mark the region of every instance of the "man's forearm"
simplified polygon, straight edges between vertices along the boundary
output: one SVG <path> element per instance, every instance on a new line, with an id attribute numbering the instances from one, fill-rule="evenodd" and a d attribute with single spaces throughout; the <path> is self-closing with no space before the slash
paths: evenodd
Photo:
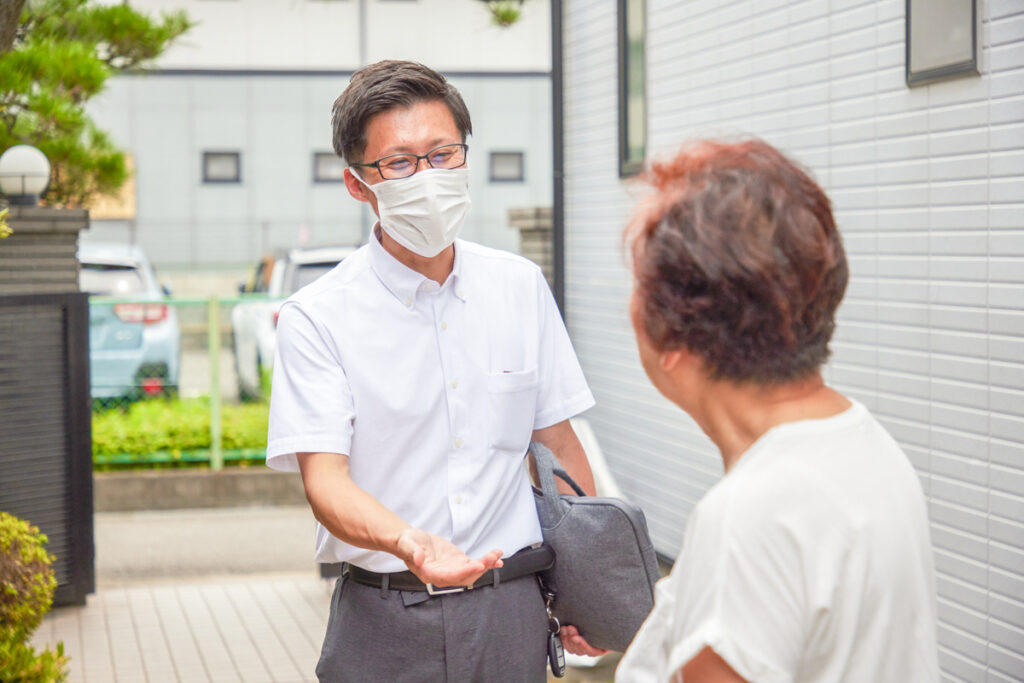
<path id="1" fill-rule="evenodd" d="M 347 456 L 327 453 L 299 453 L 298 458 L 307 497 L 316 518 L 332 535 L 350 545 L 391 554 L 399 558 L 423 582 L 441 586 L 460 585 L 471 586 L 484 572 L 502 565 L 501 549 L 492 549 L 476 559 L 470 558 L 449 540 L 423 530 L 414 528 L 357 485 L 350 477 Z"/>
<path id="2" fill-rule="evenodd" d="M 549 448 L 567 473 L 576 483 L 580 485 L 586 494 L 591 496 L 596 495 L 596 487 L 592 471 L 585 452 L 569 421 L 567 420 L 554 425 L 533 432 L 533 438 Z M 566 493 L 574 493 L 568 486 L 559 480 L 559 489 Z"/>
<path id="3" fill-rule="evenodd" d="M 348 544 L 366 549 L 382 551 L 401 557 L 398 544 L 399 535 L 411 526 L 357 485 L 348 474 L 348 457 L 343 455 L 326 453 L 299 453 L 299 459 L 306 495 L 316 519 L 333 535 Z"/>

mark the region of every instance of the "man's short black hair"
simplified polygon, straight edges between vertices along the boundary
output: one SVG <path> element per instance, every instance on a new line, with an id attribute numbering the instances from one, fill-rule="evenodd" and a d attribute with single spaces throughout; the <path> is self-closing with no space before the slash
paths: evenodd
<path id="1" fill-rule="evenodd" d="M 459 92 L 439 73 L 419 63 L 410 61 L 386 60 L 362 68 L 353 75 L 349 84 L 335 102 L 332 111 L 333 145 L 335 152 L 349 163 L 360 163 L 366 144 L 366 128 L 369 121 L 376 114 L 398 107 L 407 107 L 420 102 L 436 100 L 443 101 L 450 111 L 463 142 L 472 131 L 469 112 Z"/>

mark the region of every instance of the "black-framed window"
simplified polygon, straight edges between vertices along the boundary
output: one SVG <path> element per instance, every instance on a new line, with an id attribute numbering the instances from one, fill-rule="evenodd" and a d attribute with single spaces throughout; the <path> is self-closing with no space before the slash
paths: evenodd
<path id="1" fill-rule="evenodd" d="M 646 153 L 646 121 L 645 54 L 646 32 L 645 23 L 646 13 L 644 0 L 618 0 L 619 98 L 619 175 L 625 177 L 641 171 Z"/>
<path id="2" fill-rule="evenodd" d="M 202 174 L 204 183 L 241 183 L 240 162 L 240 152 L 234 151 L 204 151 L 202 159 Z"/>
<path id="3" fill-rule="evenodd" d="M 489 157 L 489 178 L 491 182 L 522 182 L 525 176 L 524 165 L 524 153 L 520 151 L 491 151 Z"/>
<path id="4" fill-rule="evenodd" d="M 345 161 L 333 152 L 314 152 L 313 157 L 313 179 L 314 183 L 339 183 L 344 182 L 344 171 L 346 167 Z"/>
<path id="5" fill-rule="evenodd" d="M 905 40 L 906 82 L 910 87 L 956 76 L 978 74 L 977 47 L 977 0 L 945 0 L 939 3 L 932 0 L 906 0 L 906 21 Z"/>

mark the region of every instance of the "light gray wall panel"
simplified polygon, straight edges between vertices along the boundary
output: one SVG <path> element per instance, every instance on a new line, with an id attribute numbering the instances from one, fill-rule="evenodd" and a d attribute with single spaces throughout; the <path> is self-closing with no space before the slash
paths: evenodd
<path id="1" fill-rule="evenodd" d="M 689 418 L 663 400 L 649 384 L 641 371 L 626 310 L 631 282 L 621 248 L 621 231 L 636 191 L 617 179 L 617 110 L 616 15 L 614 2 L 569 3 L 565 19 L 566 272 L 568 325 L 598 405 L 588 413 L 616 480 L 627 496 L 644 504 L 657 549 L 673 555 L 681 542 L 686 513 L 722 471 L 708 441 Z M 694 457 L 677 457 L 689 451 Z"/>
<path id="2" fill-rule="evenodd" d="M 941 665 L 947 680 L 1020 680 L 1024 672 L 1024 339 L 1024 16 L 1018 2 L 978 0 L 980 75 L 909 89 L 904 84 L 904 0 L 647 1 L 648 152 L 654 156 L 670 155 L 688 137 L 758 134 L 807 166 L 831 196 L 853 272 L 826 370 L 827 381 L 866 404 L 901 443 L 917 470 L 928 497 L 939 579 Z M 645 507 L 658 551 L 675 556 L 689 510 L 722 472 L 715 451 L 694 424 L 649 387 L 638 362 L 627 315 L 630 276 L 622 261 L 620 236 L 640 191 L 617 177 L 617 63 L 615 2 L 568 0 L 565 5 L 567 303 L 569 329 L 599 404 L 589 413 L 604 451 L 625 493 Z"/>
<path id="3" fill-rule="evenodd" d="M 519 251 L 519 232 L 508 227 L 508 209 L 551 205 L 552 172 L 551 167 L 550 82 L 548 78 L 489 79 L 481 77 L 456 77 L 451 80 L 460 90 L 470 110 L 474 132 L 470 140 L 471 194 L 473 205 L 463 232 L 464 238 L 512 251 Z M 489 177 L 490 152 L 523 152 L 524 180 L 520 182 L 490 182 Z"/>
<path id="4" fill-rule="evenodd" d="M 184 108 L 180 102 L 177 107 L 164 111 L 137 109 L 127 139 L 139 140 L 129 148 L 134 156 L 137 218 L 139 222 L 176 220 L 189 221 L 194 213 L 192 196 L 201 176 L 200 159 L 184 152 L 193 149 L 191 134 L 192 127 Z M 120 144 L 127 144 L 120 134 L 114 133 L 115 140 Z"/>

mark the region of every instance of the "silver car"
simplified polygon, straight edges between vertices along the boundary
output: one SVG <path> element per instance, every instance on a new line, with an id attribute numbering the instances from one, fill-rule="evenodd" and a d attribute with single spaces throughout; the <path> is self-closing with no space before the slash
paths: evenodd
<path id="1" fill-rule="evenodd" d="M 79 289 L 90 294 L 89 327 L 91 396 L 98 400 L 135 399 L 150 396 L 166 396 L 177 393 L 180 369 L 180 332 L 175 308 L 166 302 L 168 291 L 159 284 L 154 269 L 139 246 L 123 244 L 82 244 L 77 252 L 80 264 Z M 121 299 L 116 302 L 105 302 L 105 298 Z"/>
<path id="2" fill-rule="evenodd" d="M 239 287 L 243 294 L 263 294 L 267 300 L 246 301 L 238 304 L 231 311 L 236 369 L 240 397 L 244 400 L 257 400 L 262 396 L 264 385 L 269 379 L 276 347 L 276 327 L 278 310 L 282 302 L 292 294 L 335 267 L 340 261 L 354 252 L 358 247 L 339 246 L 335 247 L 297 248 L 275 256 L 264 258 L 257 264 L 249 281 Z"/>

